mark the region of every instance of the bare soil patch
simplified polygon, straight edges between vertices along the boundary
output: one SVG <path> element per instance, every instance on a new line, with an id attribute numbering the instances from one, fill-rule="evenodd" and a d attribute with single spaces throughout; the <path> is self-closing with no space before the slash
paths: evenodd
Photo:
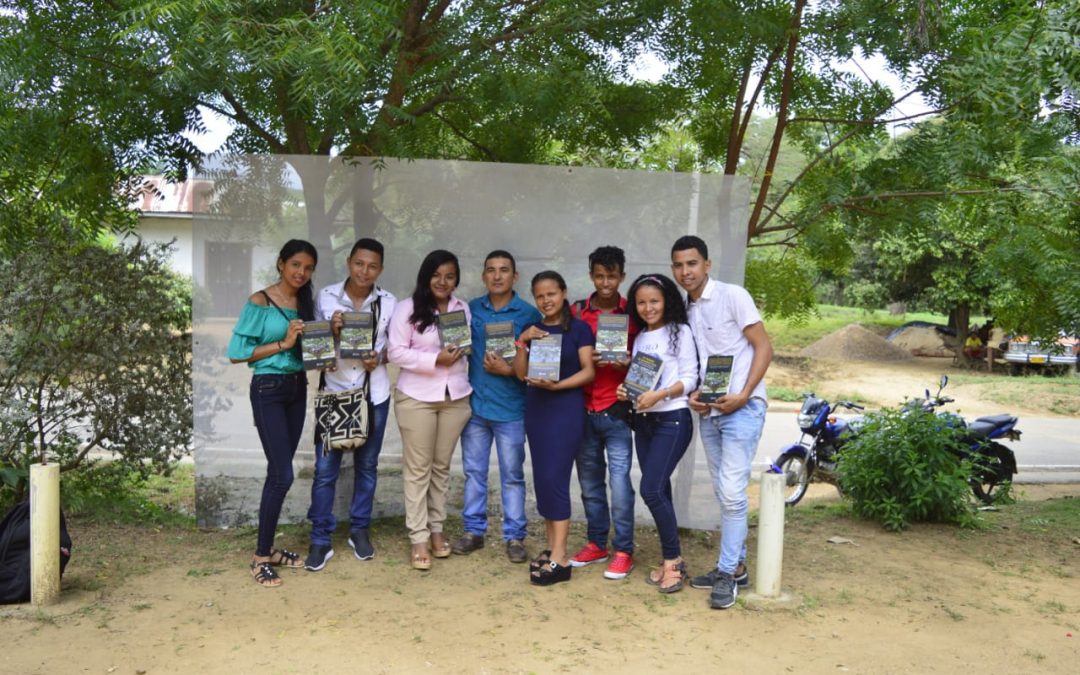
<path id="1" fill-rule="evenodd" d="M 549 588 L 530 587 L 525 566 L 507 563 L 499 541 L 471 555 L 436 561 L 431 573 L 411 571 L 403 523 L 394 519 L 378 521 L 372 531 L 379 555 L 367 563 L 353 558 L 342 530 L 335 539 L 336 556 L 322 573 L 285 572 L 281 589 L 262 589 L 251 580 L 247 567 L 255 531 L 138 527 L 74 517 L 69 525 L 76 544 L 59 605 L 0 607 L 5 649 L 0 650 L 0 673 L 460 673 L 641 672 L 954 673 L 1075 673 L 1080 643 L 1080 485 L 1017 487 L 1019 502 L 985 514 L 981 530 L 921 524 L 899 535 L 846 514 L 833 487 L 814 484 L 803 502 L 787 514 L 783 587 L 792 601 L 773 605 L 743 600 L 729 611 L 709 610 L 706 592 L 689 588 L 667 597 L 642 581 L 660 555 L 655 530 L 638 530 L 637 568 L 623 582 L 603 579 L 601 565 L 575 571 L 572 582 Z M 894 405 L 935 385 L 941 372 L 954 373 L 950 360 L 922 358 L 882 363 L 782 356 L 769 368 L 769 384 L 836 398 L 854 397 L 873 405 Z M 948 387 L 963 414 L 1005 412 L 988 392 L 1009 388 L 995 378 L 973 375 Z M 685 532 L 684 553 L 692 574 L 704 573 L 716 560 L 717 533 Z M 284 527 L 278 545 L 305 552 L 307 528 Z M 1010 412 L 1050 414 L 1036 396 L 1024 394 Z M 542 522 L 531 523 L 528 545 L 534 555 L 540 547 Z M 757 529 L 752 525 L 749 542 L 753 576 Z M 574 524 L 571 546 L 583 544 L 583 528 Z M 834 535 L 855 543 L 828 544 Z M 452 537 L 460 532 L 460 522 L 450 523 Z"/>
<path id="2" fill-rule="evenodd" d="M 430 573 L 411 571 L 401 522 L 380 521 L 374 531 L 378 555 L 372 562 L 355 561 L 339 532 L 335 557 L 322 573 L 286 572 L 282 588 L 265 590 L 252 583 L 246 567 L 254 532 L 136 528 L 77 520 L 71 524 L 77 550 L 64 580 L 61 604 L 42 609 L 25 606 L 0 609 L 7 646 L 0 656 L 0 673 L 422 672 L 483 673 L 574 672 L 748 672 L 869 673 L 962 672 L 977 664 L 981 673 L 1073 673 L 1080 650 L 1080 562 L 1076 510 L 1080 486 L 1026 486 L 1021 503 L 985 515 L 983 530 L 922 525 L 898 535 L 844 515 L 831 488 L 820 486 L 787 518 L 784 587 L 793 601 L 777 606 L 743 602 L 726 612 L 708 609 L 707 592 L 690 589 L 665 597 L 643 582 L 649 564 L 660 558 L 654 531 L 639 530 L 637 569 L 624 581 L 605 580 L 599 565 L 575 571 L 572 582 L 549 588 L 529 587 L 524 566 L 509 564 L 497 542 L 474 554 L 437 562 Z M 715 561 L 716 533 L 690 532 L 684 538 L 684 554 L 693 573 L 704 572 Z M 278 543 L 302 549 L 303 528 L 289 528 Z M 529 545 L 535 554 L 541 524 L 535 523 Z M 832 535 L 851 539 L 854 544 L 827 544 Z"/>

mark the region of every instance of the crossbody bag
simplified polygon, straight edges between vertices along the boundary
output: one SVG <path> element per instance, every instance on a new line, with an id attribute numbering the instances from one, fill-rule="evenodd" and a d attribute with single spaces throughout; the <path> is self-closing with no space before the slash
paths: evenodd
<path id="1" fill-rule="evenodd" d="M 343 391 L 325 391 L 325 376 L 320 376 L 319 390 L 315 397 L 315 438 L 317 444 L 321 439 L 326 450 L 354 450 L 363 446 L 369 437 L 374 413 L 370 390 L 371 372 L 366 372 L 363 386 Z M 372 346 L 376 345 L 382 299 L 378 297 L 373 305 L 373 327 Z"/>

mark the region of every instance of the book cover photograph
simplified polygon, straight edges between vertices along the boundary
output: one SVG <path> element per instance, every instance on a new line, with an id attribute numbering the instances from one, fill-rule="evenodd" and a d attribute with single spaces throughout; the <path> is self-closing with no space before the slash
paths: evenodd
<path id="1" fill-rule="evenodd" d="M 444 347 L 453 346 L 459 349 L 465 354 L 471 353 L 471 331 L 464 310 L 457 310 L 438 315 L 438 329 L 441 342 Z"/>
<path id="2" fill-rule="evenodd" d="M 318 369 L 330 367 L 336 365 L 335 347 L 329 321 L 309 321 L 304 323 L 304 329 L 301 339 L 301 346 L 304 369 Z"/>
<path id="3" fill-rule="evenodd" d="M 637 352 L 630 363 L 624 383 L 630 401 L 634 403 L 639 395 L 654 388 L 660 377 L 663 364 L 663 360 L 656 356 L 642 352 Z"/>
<path id="4" fill-rule="evenodd" d="M 512 362 L 516 354 L 514 327 L 513 321 L 505 321 L 485 324 L 485 351 L 501 357 L 508 362 Z"/>
<path id="5" fill-rule="evenodd" d="M 369 359 L 374 350 L 374 321 L 372 312 L 346 312 L 342 313 L 343 323 L 340 333 L 340 358 L 359 359 Z"/>
<path id="6" fill-rule="evenodd" d="M 562 335 L 549 335 L 548 337 L 533 339 L 530 344 L 528 371 L 527 377 L 534 379 L 543 379 L 558 381 L 560 368 L 562 340 Z"/>
<path id="7" fill-rule="evenodd" d="M 595 348 L 600 357 L 601 362 L 614 362 L 626 358 L 628 353 L 629 316 L 624 314 L 602 314 L 597 317 L 598 321 Z"/>
<path id="8" fill-rule="evenodd" d="M 699 392 L 699 401 L 709 403 L 714 402 L 727 393 L 729 384 L 733 361 L 733 356 L 725 355 L 710 355 L 707 360 L 705 377 Z"/>

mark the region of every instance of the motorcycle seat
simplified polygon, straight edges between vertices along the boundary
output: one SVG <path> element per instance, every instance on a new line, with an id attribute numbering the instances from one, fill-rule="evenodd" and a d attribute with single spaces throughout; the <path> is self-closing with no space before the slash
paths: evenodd
<path id="1" fill-rule="evenodd" d="M 996 415 L 978 417 L 975 421 L 976 423 L 980 422 L 987 423 L 997 426 L 1003 426 L 1015 422 L 1017 418 L 1008 414 L 1000 414 Z"/>
<path id="2" fill-rule="evenodd" d="M 971 437 L 979 439 L 986 438 L 996 429 L 1003 425 L 981 420 L 977 420 L 967 427 L 967 432 Z"/>

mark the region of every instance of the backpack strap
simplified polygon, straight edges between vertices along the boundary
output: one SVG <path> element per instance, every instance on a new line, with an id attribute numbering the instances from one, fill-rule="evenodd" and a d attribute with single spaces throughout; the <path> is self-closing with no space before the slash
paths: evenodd
<path id="1" fill-rule="evenodd" d="M 264 297 L 270 305 L 277 309 L 285 319 L 287 322 L 291 322 L 291 320 L 281 307 L 277 305 L 265 290 L 261 290 L 260 292 Z"/>
<path id="2" fill-rule="evenodd" d="M 574 318 L 578 318 L 580 319 L 586 307 L 587 299 L 582 299 L 575 302 L 571 305 L 571 313 Z"/>

